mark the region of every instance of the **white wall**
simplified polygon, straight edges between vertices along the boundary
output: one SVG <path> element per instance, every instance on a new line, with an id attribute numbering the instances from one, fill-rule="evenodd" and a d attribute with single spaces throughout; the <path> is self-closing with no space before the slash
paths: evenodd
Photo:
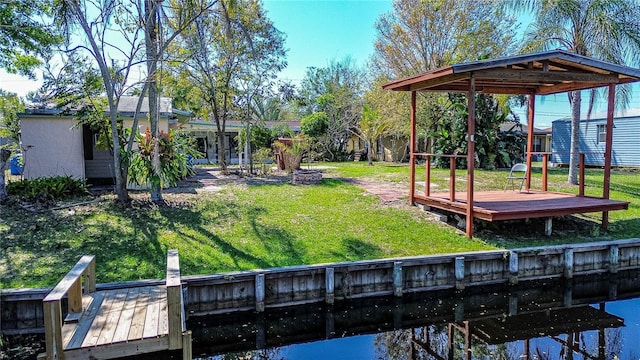
<path id="1" fill-rule="evenodd" d="M 68 175 L 78 179 L 84 179 L 85 177 L 82 129 L 73 127 L 77 122 L 70 118 L 41 118 L 35 117 L 21 117 L 21 139 L 25 165 L 24 172 L 25 178 L 30 179 L 42 177 L 64 176 Z"/>

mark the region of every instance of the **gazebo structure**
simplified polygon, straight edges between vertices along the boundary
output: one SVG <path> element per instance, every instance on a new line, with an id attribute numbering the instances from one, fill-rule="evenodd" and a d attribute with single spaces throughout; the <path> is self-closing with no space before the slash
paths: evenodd
<path id="1" fill-rule="evenodd" d="M 534 218 L 547 218 L 546 233 L 551 234 L 551 217 L 592 212 L 602 212 L 602 227 L 608 227 L 608 211 L 627 209 L 629 203 L 609 200 L 615 85 L 640 81 L 640 70 L 606 62 L 560 50 L 543 52 L 451 65 L 414 76 L 397 80 L 383 85 L 384 90 L 411 91 L 411 118 L 410 159 L 411 167 L 410 204 L 420 204 L 461 214 L 466 216 L 466 236 L 473 237 L 473 218 L 489 221 Z M 528 132 L 526 161 L 528 169 L 524 192 L 474 192 L 475 126 L 475 93 L 528 95 L 528 129 L 534 129 L 535 95 L 545 95 L 608 86 L 608 97 L 603 196 L 599 198 L 584 196 L 584 164 L 580 165 L 580 192 L 578 196 L 547 191 L 547 162 L 549 153 L 543 153 L 542 190 L 537 192 L 531 189 L 531 169 L 533 142 L 533 131 Z M 417 153 L 416 148 L 416 96 L 418 91 L 433 92 L 467 92 L 468 104 L 468 153 L 464 155 Z M 436 156 L 451 157 L 451 172 L 449 193 L 430 193 L 430 159 Z M 455 193 L 455 156 L 467 158 L 467 193 Z M 415 187 L 416 161 L 420 158 L 426 158 L 426 177 L 424 194 L 417 194 Z"/>

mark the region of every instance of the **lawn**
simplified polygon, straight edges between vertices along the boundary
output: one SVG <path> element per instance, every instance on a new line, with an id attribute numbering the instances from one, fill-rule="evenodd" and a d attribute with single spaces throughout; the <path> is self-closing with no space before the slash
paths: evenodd
<path id="1" fill-rule="evenodd" d="M 408 188 L 408 165 L 375 163 L 372 167 L 362 163 L 326 164 L 325 178 L 319 186 L 295 186 L 280 182 L 251 185 L 236 181 L 225 185 L 218 192 L 167 193 L 168 206 L 152 206 L 144 193 L 134 195 L 137 199 L 129 209 L 115 204 L 113 195 L 103 195 L 94 203 L 66 209 L 38 212 L 25 211 L 14 202 L 0 206 L 0 288 L 51 286 L 57 282 L 83 254 L 96 254 L 98 282 L 108 282 L 163 277 L 166 251 L 172 247 L 180 250 L 182 274 L 201 274 L 305 264 L 494 249 L 499 248 L 635 237 L 640 235 L 639 205 L 640 178 L 632 171 L 617 171 L 612 179 L 612 198 L 631 202 L 630 210 L 611 213 L 611 231 L 606 234 L 598 233 L 599 214 L 553 223 L 558 232 L 546 239 L 534 224 L 480 225 L 476 238 L 469 240 L 452 226 L 434 222 L 417 208 L 408 206 L 402 201 L 387 205 L 361 188 L 336 178 L 358 177 Z M 506 171 L 479 171 L 476 176 L 478 189 L 502 188 Z M 566 185 L 566 169 L 552 170 L 550 188 L 577 193 L 577 187 Z M 601 170 L 589 170 L 587 178 L 587 193 L 596 195 L 602 181 Z M 446 189 L 448 170 L 434 170 L 434 182 Z M 466 172 L 459 170 L 457 177 L 462 178 Z"/>

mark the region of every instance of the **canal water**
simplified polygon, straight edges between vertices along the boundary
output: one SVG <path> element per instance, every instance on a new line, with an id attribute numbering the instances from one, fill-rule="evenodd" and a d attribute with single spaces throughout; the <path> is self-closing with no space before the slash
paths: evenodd
<path id="1" fill-rule="evenodd" d="M 579 360 L 640 359 L 640 279 L 637 272 L 623 274 L 521 284 L 517 286 L 502 286 L 471 288 L 461 292 L 445 291 L 410 295 L 400 298 L 386 297 L 344 301 L 331 306 L 322 304 L 267 310 L 263 315 L 252 312 L 190 318 L 189 328 L 193 330 L 195 359 L 432 359 L 436 360 L 453 359 L 568 359 Z"/>
<path id="2" fill-rule="evenodd" d="M 259 359 L 263 360 L 298 359 L 391 359 L 406 360 L 419 359 L 448 360 L 458 359 L 551 360 L 640 360 L 640 272 L 634 271 L 611 275 L 508 285 L 474 287 L 461 291 L 445 290 L 405 295 L 401 298 L 384 297 L 338 301 L 333 305 L 319 304 L 267 309 L 264 313 L 242 312 L 189 317 L 188 326 L 193 332 L 193 359 Z M 181 352 L 153 354 L 126 358 L 138 360 L 181 359 Z"/>

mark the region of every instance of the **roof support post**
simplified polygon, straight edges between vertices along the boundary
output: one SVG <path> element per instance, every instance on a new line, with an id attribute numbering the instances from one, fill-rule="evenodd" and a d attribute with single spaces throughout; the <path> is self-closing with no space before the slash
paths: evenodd
<path id="1" fill-rule="evenodd" d="M 411 91 L 411 108 L 410 119 L 411 123 L 410 138 L 410 192 L 409 197 L 410 205 L 414 205 L 415 195 L 415 179 L 416 171 L 415 167 L 416 139 L 416 128 L 417 130 L 416 121 L 416 91 Z"/>
<path id="2" fill-rule="evenodd" d="M 473 238 L 473 230 L 474 182 L 475 148 L 475 123 L 476 119 L 475 112 L 475 75 L 472 73 L 469 80 L 468 103 L 468 124 L 467 147 L 467 198 L 466 221 L 466 234 L 468 238 Z"/>
<path id="3" fill-rule="evenodd" d="M 531 93 L 528 97 L 528 107 L 527 116 L 528 120 L 527 143 L 526 161 L 527 167 L 525 189 L 527 192 L 530 190 L 531 180 L 532 154 L 534 143 L 534 125 L 535 103 L 535 94 Z"/>
<path id="4" fill-rule="evenodd" d="M 612 156 L 613 125 L 615 98 L 615 84 L 609 84 L 608 89 L 608 103 L 607 114 L 606 131 L 604 175 L 603 184 L 603 199 L 609 199 L 610 193 L 610 180 Z M 602 228 L 606 230 L 608 226 L 608 212 L 604 211 L 602 214 Z"/>

